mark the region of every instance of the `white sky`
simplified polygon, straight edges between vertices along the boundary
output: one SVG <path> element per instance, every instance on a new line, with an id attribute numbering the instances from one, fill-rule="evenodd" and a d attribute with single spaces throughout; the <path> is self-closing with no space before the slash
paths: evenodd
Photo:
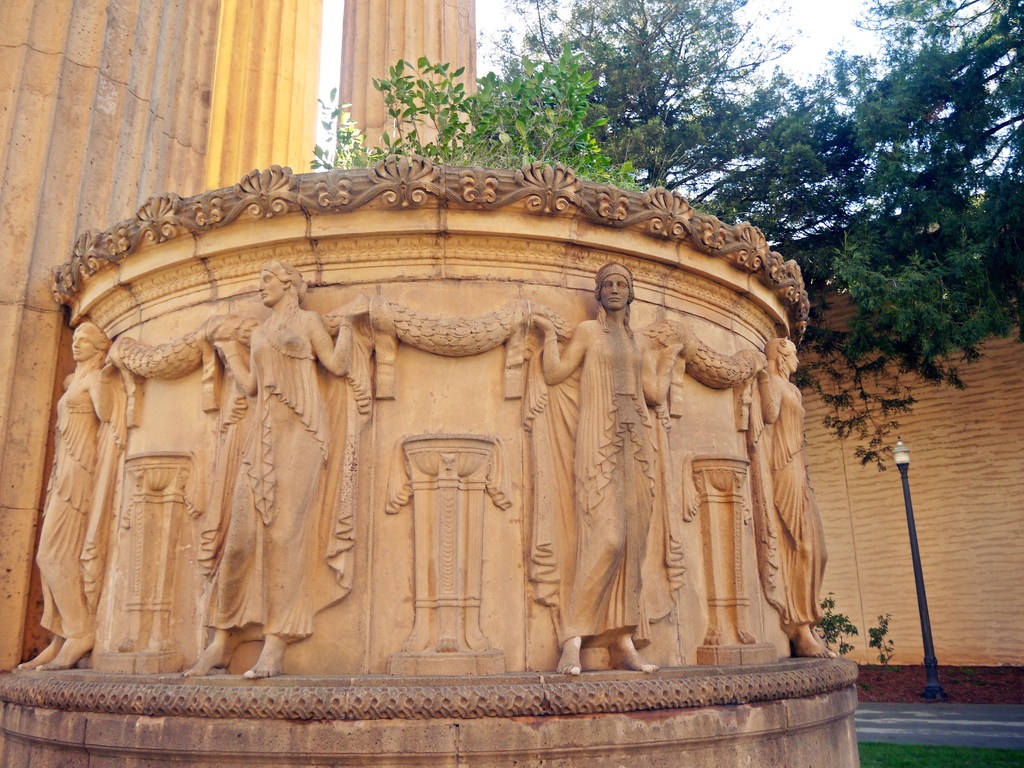
<path id="1" fill-rule="evenodd" d="M 777 63 L 797 79 L 812 76 L 823 69 L 829 50 L 847 50 L 859 53 L 870 53 L 876 42 L 871 34 L 857 28 L 853 23 L 866 9 L 867 0 L 751 0 L 750 12 L 756 14 L 759 8 L 776 7 L 784 11 L 789 10 L 786 28 L 792 31 L 793 49 Z M 323 46 L 321 52 L 320 97 L 326 104 L 331 89 L 337 87 L 340 75 L 340 51 L 342 31 L 343 0 L 324 0 Z M 507 24 L 504 0 L 477 0 L 478 72 L 482 74 L 496 67 L 489 54 L 493 51 L 489 43 Z M 324 138 L 318 134 L 318 142 Z"/>

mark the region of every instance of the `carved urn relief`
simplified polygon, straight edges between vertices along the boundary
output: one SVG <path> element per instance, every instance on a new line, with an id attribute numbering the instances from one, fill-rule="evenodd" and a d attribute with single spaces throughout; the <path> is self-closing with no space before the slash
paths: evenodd
<path id="1" fill-rule="evenodd" d="M 187 516 L 187 489 L 192 470 L 192 456 L 170 452 L 158 452 L 130 457 L 126 461 L 127 492 L 123 501 L 117 532 L 122 544 L 118 552 L 123 561 L 116 563 L 128 576 L 127 588 L 114 608 L 113 621 L 124 633 L 117 642 L 116 652 L 102 652 L 95 655 L 93 667 L 99 671 L 114 672 L 155 673 L 175 672 L 181 669 L 185 659 L 173 640 L 171 630 L 173 593 L 179 541 Z"/>
<path id="2" fill-rule="evenodd" d="M 696 649 L 697 664 L 720 665 L 764 664 L 776 661 L 778 656 L 773 644 L 759 642 L 751 613 L 751 604 L 757 595 L 757 585 L 749 582 L 745 575 L 754 553 L 749 499 L 748 472 L 749 461 L 744 458 L 725 456 L 701 456 L 693 460 L 694 481 L 699 497 L 701 519 L 703 530 L 703 559 L 708 612 L 708 626 L 702 644 Z"/>
<path id="3" fill-rule="evenodd" d="M 391 656 L 390 671 L 394 675 L 439 674 L 499 674 L 505 671 L 504 652 L 494 649 L 480 627 L 481 582 L 485 520 L 490 506 L 506 512 L 512 505 L 511 477 L 502 443 L 493 436 L 432 434 L 407 437 L 397 447 L 388 496 L 387 512 L 395 514 L 411 503 L 414 534 L 414 594 L 415 618 L 413 629 L 401 652 Z"/>

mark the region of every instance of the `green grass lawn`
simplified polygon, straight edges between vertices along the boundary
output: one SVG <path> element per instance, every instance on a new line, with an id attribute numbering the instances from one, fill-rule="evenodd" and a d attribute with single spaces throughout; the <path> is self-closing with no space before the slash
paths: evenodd
<path id="1" fill-rule="evenodd" d="M 859 749 L 862 768 L 1024 768 L 1024 751 L 996 749 L 981 749 L 957 747 L 903 745 L 869 742 L 860 742 Z"/>

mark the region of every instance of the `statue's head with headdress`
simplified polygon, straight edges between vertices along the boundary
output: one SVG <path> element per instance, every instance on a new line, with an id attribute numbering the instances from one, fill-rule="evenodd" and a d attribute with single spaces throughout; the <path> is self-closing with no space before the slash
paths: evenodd
<path id="1" fill-rule="evenodd" d="M 765 353 L 770 371 L 787 378 L 795 371 L 798 363 L 796 345 L 788 338 L 777 337 L 767 341 L 765 348 Z"/>
<path id="2" fill-rule="evenodd" d="M 630 324 L 630 307 L 635 298 L 633 276 L 628 268 L 617 262 L 608 262 L 601 267 L 596 274 L 594 296 L 598 303 L 598 318 L 603 329 L 608 333 L 609 329 L 607 322 L 607 311 L 602 300 L 602 290 L 607 279 L 613 275 L 619 275 L 625 278 L 628 288 L 628 293 L 624 316 L 624 327 L 631 338 L 633 334 Z"/>

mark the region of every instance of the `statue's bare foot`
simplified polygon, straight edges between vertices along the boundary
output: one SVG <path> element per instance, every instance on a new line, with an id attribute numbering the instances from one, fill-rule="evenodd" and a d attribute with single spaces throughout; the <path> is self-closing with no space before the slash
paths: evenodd
<path id="1" fill-rule="evenodd" d="M 569 639 L 563 644 L 561 656 L 555 672 L 559 674 L 580 675 L 582 670 L 580 658 L 580 652 L 582 641 L 581 637 L 574 637 Z"/>
<path id="2" fill-rule="evenodd" d="M 655 665 L 645 662 L 640 656 L 635 647 L 631 636 L 625 633 L 610 648 L 610 652 L 612 663 L 615 668 L 648 673 L 653 673 L 659 668 Z"/>
<path id="3" fill-rule="evenodd" d="M 18 666 L 16 670 L 30 670 L 35 669 L 54 660 L 58 655 L 65 641 L 64 637 L 55 636 L 49 645 L 33 659 Z"/>
<path id="4" fill-rule="evenodd" d="M 283 658 L 287 643 L 283 638 L 277 635 L 267 635 L 265 640 L 263 649 L 255 666 L 243 674 L 246 679 L 259 679 L 277 676 L 283 673 Z"/>
<path id="5" fill-rule="evenodd" d="M 66 638 L 59 651 L 53 660 L 40 665 L 37 669 L 44 670 L 66 670 L 76 665 L 85 655 L 91 651 L 94 645 L 94 634 L 90 633 L 84 636 L 75 638 Z"/>
<path id="6" fill-rule="evenodd" d="M 211 670 L 216 667 L 225 667 L 230 660 L 229 633 L 225 630 L 216 630 L 212 641 L 192 667 L 182 673 L 182 677 L 195 677 L 208 675 Z"/>
<path id="7" fill-rule="evenodd" d="M 826 646 L 823 641 L 814 634 L 809 625 L 801 625 L 792 632 L 791 638 L 796 656 L 808 658 L 834 658 L 838 655 Z"/>

